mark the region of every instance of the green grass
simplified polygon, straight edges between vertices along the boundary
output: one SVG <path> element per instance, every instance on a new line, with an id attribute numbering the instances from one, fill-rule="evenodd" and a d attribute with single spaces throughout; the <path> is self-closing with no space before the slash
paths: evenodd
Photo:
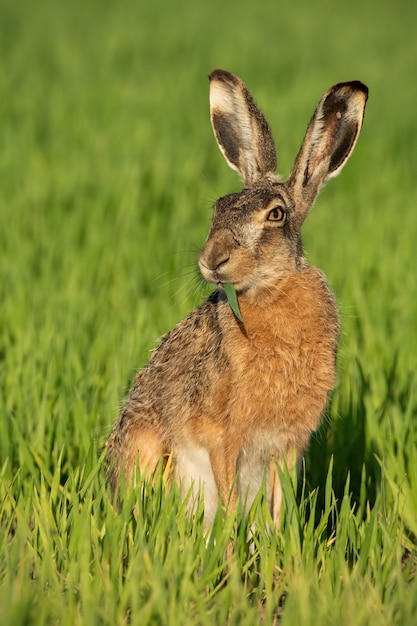
<path id="1" fill-rule="evenodd" d="M 154 624 L 281 624 L 412 625 L 417 613 L 417 292 L 415 275 L 417 134 L 417 45 L 416 41 L 417 5 L 411 0 L 333 3 L 328 0 L 289 2 L 188 2 L 136 1 L 3 1 L 0 8 L 0 451 L 0 623 L 9 625 Z M 234 71 L 246 81 L 270 121 L 278 146 L 282 174 L 288 173 L 315 104 L 331 83 L 358 78 L 371 88 L 364 128 L 352 158 L 339 178 L 327 185 L 303 229 L 308 259 L 323 268 L 335 292 L 342 316 L 338 385 L 322 428 L 313 440 L 297 485 L 293 477 L 284 476 L 285 513 L 281 533 L 266 533 L 267 515 L 262 493 L 248 520 L 218 514 L 210 540 L 203 535 L 201 506 L 190 519 L 175 489 L 167 490 L 164 477 L 126 497 L 121 514 L 114 510 L 103 470 L 102 447 L 135 372 L 157 340 L 209 292 L 198 277 L 195 260 L 210 223 L 212 201 L 241 185 L 218 151 L 209 125 L 207 74 L 217 66 Z M 226 565 L 223 556 L 231 536 L 236 548 Z M 257 527 L 251 546 L 246 539 L 252 520 Z M 131 511 L 139 498 L 137 518 Z"/>

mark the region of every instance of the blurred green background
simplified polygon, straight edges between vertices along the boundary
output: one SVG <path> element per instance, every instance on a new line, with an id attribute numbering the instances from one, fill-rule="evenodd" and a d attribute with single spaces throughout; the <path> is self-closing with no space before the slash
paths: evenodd
<path id="1" fill-rule="evenodd" d="M 333 489 L 342 498 L 349 473 L 353 501 L 360 506 L 400 507 L 404 536 L 413 544 L 417 530 L 416 374 L 417 368 L 416 208 L 417 124 L 417 4 L 412 0 L 352 0 L 348 3 L 264 0 L 261 4 L 242 0 L 200 2 L 126 1 L 1 0 L 0 17 L 0 457 L 3 522 L 12 529 L 19 502 L 27 501 L 34 487 L 50 484 L 58 463 L 61 487 L 98 454 L 137 368 L 144 364 L 158 337 L 168 330 L 210 292 L 198 276 L 196 259 L 210 223 L 212 205 L 218 196 L 240 189 L 238 177 L 228 169 L 213 140 L 208 111 L 208 74 L 217 66 L 236 73 L 245 81 L 270 123 L 277 144 L 280 174 L 288 175 L 310 117 L 320 96 L 335 82 L 358 79 L 368 84 L 370 92 L 363 130 L 352 157 L 340 177 L 326 185 L 304 227 L 304 241 L 308 260 L 324 269 L 340 307 L 342 322 L 338 385 L 331 408 L 306 458 L 307 488 L 321 488 L 333 456 Z M 0 569 L 13 549 L 25 551 L 25 540 L 4 533 Z M 24 511 L 29 528 L 33 526 L 30 510 Z"/>

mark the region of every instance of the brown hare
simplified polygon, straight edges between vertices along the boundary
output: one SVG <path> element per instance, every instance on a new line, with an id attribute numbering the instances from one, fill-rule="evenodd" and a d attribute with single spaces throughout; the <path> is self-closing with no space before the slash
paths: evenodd
<path id="1" fill-rule="evenodd" d="M 314 112 L 290 176 L 284 183 L 276 174 L 276 150 L 268 123 L 241 79 L 228 72 L 216 69 L 210 76 L 210 112 L 215 138 L 229 166 L 241 174 L 245 185 L 242 191 L 222 197 L 216 202 L 210 231 L 199 257 L 199 268 L 205 280 L 218 286 L 211 296 L 165 336 L 137 377 L 107 443 L 107 458 L 113 490 L 122 474 L 128 482 L 135 478 L 137 466 L 142 475 L 150 476 L 160 460 L 171 456 L 173 477 L 186 490 L 193 486 L 203 491 L 206 525 L 212 521 L 220 500 L 233 506 L 239 498 L 248 508 L 265 478 L 269 505 L 274 524 L 280 524 L 281 490 L 277 466 L 299 464 L 312 433 L 317 429 L 335 381 L 335 362 L 339 325 L 336 304 L 322 272 L 308 265 L 304 257 L 300 229 L 323 183 L 340 172 L 352 152 L 360 132 L 368 91 L 360 81 L 336 84 L 325 93 Z M 230 307 L 223 285 L 233 284 L 243 322 Z"/>

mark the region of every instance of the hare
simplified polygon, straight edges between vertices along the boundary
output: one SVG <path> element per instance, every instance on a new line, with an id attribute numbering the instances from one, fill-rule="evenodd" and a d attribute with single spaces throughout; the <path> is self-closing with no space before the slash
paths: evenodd
<path id="1" fill-rule="evenodd" d="M 276 174 L 276 150 L 268 123 L 242 81 L 230 72 L 217 69 L 210 74 L 210 112 L 215 138 L 229 166 L 242 176 L 245 189 L 217 200 L 210 230 L 198 260 L 203 278 L 217 287 L 207 300 L 164 336 L 145 367 L 139 371 L 106 445 L 111 485 L 114 491 L 122 474 L 127 482 L 135 479 L 137 467 L 141 475 L 150 478 L 160 459 L 171 459 L 172 474 L 184 490 L 203 489 L 205 523 L 209 526 L 220 502 L 233 507 L 239 499 L 247 510 L 265 479 L 268 503 L 275 525 L 280 523 L 281 495 L 278 467 L 299 465 L 313 432 L 318 428 L 335 380 L 335 365 L 339 326 L 337 307 L 322 272 L 306 263 L 299 231 L 323 183 L 339 173 L 352 152 L 361 130 L 368 90 L 360 81 L 336 84 L 325 93 L 313 114 L 290 176 L 284 183 Z M 222 285 L 233 284 L 243 322 L 235 316 Z"/>

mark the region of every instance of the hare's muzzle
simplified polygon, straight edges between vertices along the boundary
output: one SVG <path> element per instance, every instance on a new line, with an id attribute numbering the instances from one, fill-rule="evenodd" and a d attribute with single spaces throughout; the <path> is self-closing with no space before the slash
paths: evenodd
<path id="1" fill-rule="evenodd" d="M 220 229 L 211 234 L 207 240 L 206 243 L 199 256 L 199 267 L 202 274 L 206 281 L 215 283 L 222 282 L 228 282 L 229 278 L 228 273 L 228 266 L 233 249 L 237 246 L 232 234 L 228 229 Z"/>

